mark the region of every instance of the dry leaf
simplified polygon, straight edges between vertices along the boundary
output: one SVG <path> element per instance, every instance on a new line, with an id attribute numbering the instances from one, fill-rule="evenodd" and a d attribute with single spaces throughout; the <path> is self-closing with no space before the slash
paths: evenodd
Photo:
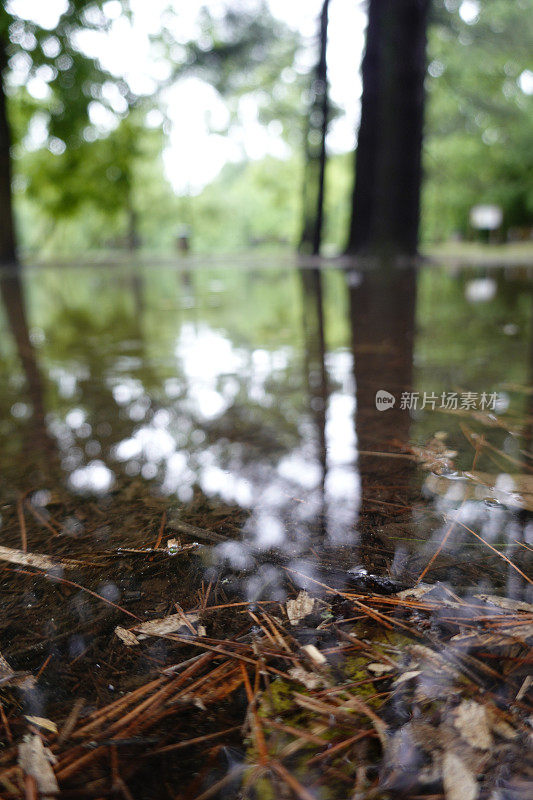
<path id="1" fill-rule="evenodd" d="M 520 601 L 509 598 L 484 594 L 477 594 L 474 596 L 484 602 L 488 602 L 505 610 L 518 611 L 523 611 L 529 613 L 533 613 L 533 605 L 530 604 L 524 601 Z"/>
<path id="2" fill-rule="evenodd" d="M 452 637 L 450 641 L 460 646 L 469 647 L 480 647 L 495 648 L 508 646 L 519 643 L 527 643 L 533 636 L 533 623 L 529 624 L 511 626 L 499 629 L 497 633 L 493 632 L 458 634 Z"/>
<path id="3" fill-rule="evenodd" d="M 455 710 L 453 723 L 455 727 L 460 733 L 462 738 L 472 746 L 482 750 L 488 750 L 492 747 L 493 741 L 490 729 L 488 716 L 484 707 L 475 701 L 469 700 L 463 700 Z"/>
<path id="4" fill-rule="evenodd" d="M 376 663 L 371 663 L 367 665 L 367 669 L 371 672 L 377 675 L 382 675 L 392 671 L 397 668 L 388 664 L 380 663 L 374 662 Z"/>
<path id="5" fill-rule="evenodd" d="M 444 753 L 442 768 L 444 789 L 446 800 L 476 800 L 478 793 L 478 786 L 475 777 L 460 758 L 453 752 L 448 751 Z"/>
<path id="6" fill-rule="evenodd" d="M 18 754 L 18 762 L 24 774 L 32 776 L 36 782 L 38 791 L 40 795 L 45 797 L 59 794 L 59 787 L 51 765 L 53 759 L 53 755 L 48 749 L 44 747 L 41 737 L 36 734 L 25 736 L 23 742 L 19 745 Z"/>
<path id="7" fill-rule="evenodd" d="M 135 634 L 128 630 L 118 625 L 115 629 L 115 634 L 128 646 L 135 646 L 139 644 L 139 641 Z"/>
<path id="8" fill-rule="evenodd" d="M 57 733 L 58 731 L 56 724 L 52 721 L 46 718 L 39 717 L 35 716 L 30 716 L 26 715 L 26 719 L 32 724 L 42 729 L 53 733 Z"/>
<path id="9" fill-rule="evenodd" d="M 151 620 L 140 624 L 128 630 L 119 626 L 115 629 L 116 635 L 128 646 L 138 645 L 140 641 L 148 636 L 162 636 L 179 631 L 182 627 L 190 631 L 190 626 L 199 621 L 199 615 L 195 613 L 183 614 L 185 613 L 179 613 L 170 615 L 164 618 Z"/>
<path id="10" fill-rule="evenodd" d="M 327 661 L 324 655 L 313 645 L 309 644 L 302 647 L 302 649 L 315 664 L 320 665 L 324 664 Z"/>
<path id="11" fill-rule="evenodd" d="M 148 636 L 164 635 L 178 631 L 182 627 L 189 629 L 187 622 L 190 624 L 198 622 L 200 616 L 195 613 L 176 613 L 160 619 L 151 620 L 136 626 L 133 629 L 138 636 L 139 640 Z"/>
<path id="12" fill-rule="evenodd" d="M 419 599 L 435 588 L 434 586 L 422 583 L 421 583 L 416 586 L 399 592 L 397 593 L 397 597 L 401 599 Z"/>
<path id="13" fill-rule="evenodd" d="M 292 625 L 296 625 L 308 616 L 313 613 L 317 601 L 309 595 L 306 591 L 300 591 L 296 599 L 287 600 L 286 609 L 288 617 Z"/>
<path id="14" fill-rule="evenodd" d="M 311 690 L 319 687 L 324 684 L 322 678 L 298 666 L 288 670 L 288 674 L 295 680 L 303 684 L 306 688 Z"/>
<path id="15" fill-rule="evenodd" d="M 78 562 L 67 560 L 55 561 L 48 556 L 39 554 L 27 553 L 23 551 L 10 548 L 4 546 L 0 546 L 0 560 L 24 566 L 28 566 L 40 569 L 48 572 L 53 571 L 57 572 L 64 568 L 73 568 L 79 566 Z"/>
<path id="16" fill-rule="evenodd" d="M 412 670 L 404 673 L 397 678 L 394 682 L 394 686 L 397 686 L 414 678 L 421 674 L 421 670 Z"/>

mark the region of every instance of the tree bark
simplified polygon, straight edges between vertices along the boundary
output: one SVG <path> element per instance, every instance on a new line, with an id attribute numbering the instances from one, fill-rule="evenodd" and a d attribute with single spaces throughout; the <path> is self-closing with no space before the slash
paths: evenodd
<path id="1" fill-rule="evenodd" d="M 327 77 L 327 53 L 329 0 L 324 0 L 320 16 L 319 43 L 320 51 L 312 88 L 312 99 L 310 109 L 306 142 L 306 166 L 304 176 L 303 205 L 303 228 L 299 248 L 301 252 L 319 255 L 321 246 L 324 211 L 325 173 L 327 160 L 326 141 L 329 118 L 329 101 Z"/>
<path id="2" fill-rule="evenodd" d="M 3 77 L 6 67 L 5 41 L 0 36 L 0 266 L 7 265 L 13 265 L 17 263 L 16 254 L 15 233 L 12 204 L 11 171 L 11 137 L 7 114 Z"/>
<path id="3" fill-rule="evenodd" d="M 370 0 L 365 54 L 362 65 L 363 88 L 361 118 L 356 155 L 352 216 L 346 253 L 375 255 L 392 254 L 414 255 L 417 251 L 419 222 L 424 96 L 424 80 L 426 68 L 426 31 L 430 0 Z"/>

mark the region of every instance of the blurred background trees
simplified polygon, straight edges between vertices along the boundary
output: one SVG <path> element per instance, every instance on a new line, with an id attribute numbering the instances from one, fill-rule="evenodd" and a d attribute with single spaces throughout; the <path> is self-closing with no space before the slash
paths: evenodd
<path id="1" fill-rule="evenodd" d="M 12 185 L 20 249 L 25 255 L 49 257 L 128 248 L 171 254 L 181 225 L 191 228 L 195 252 L 294 249 L 303 242 L 303 250 L 317 251 L 317 210 L 323 206 L 323 219 L 319 224 L 324 255 L 342 252 L 349 237 L 351 251 L 358 249 L 356 227 L 370 229 L 362 212 L 353 214 L 354 158 L 334 145 L 326 125 L 345 111 L 326 100 L 325 24 L 320 45 L 319 13 L 342 2 L 317 3 L 313 31 L 304 32 L 276 17 L 267 0 L 206 0 L 187 27 L 185 10 L 177 3 L 154 3 L 153 14 L 159 24 L 150 30 L 152 79 L 139 86 L 118 68 L 111 69 L 98 54 L 109 49 L 117 30 L 135 30 L 138 3 L 115 0 L 58 0 L 59 13 L 44 22 L 31 10 L 39 5 L 31 0 L 11 0 L 0 7 L 0 66 L 3 78 L 0 105 L 0 260 L 12 260 L 14 247 L 9 190 Z M 533 224 L 533 158 L 531 148 L 533 109 L 533 0 L 432 0 L 427 26 L 426 117 L 423 155 L 422 240 L 424 244 L 474 236 L 469 225 L 469 208 L 478 203 L 497 203 L 504 211 L 501 239 L 529 237 Z M 190 152 L 172 142 L 175 131 L 190 128 L 191 94 L 196 90 L 212 92 L 212 110 L 206 111 L 213 144 L 228 146 L 219 168 L 193 184 L 170 176 L 169 152 L 186 164 Z M 395 161 L 406 165 L 406 143 L 418 137 L 409 135 L 403 143 L 397 129 L 390 132 Z M 193 88 L 178 101 L 175 88 L 188 80 Z M 250 127 L 261 146 L 254 149 L 245 143 Z M 362 136 L 360 163 L 370 164 Z M 429 4 L 407 0 L 393 5 L 425 7 Z M 364 169 L 358 164 L 355 182 L 364 180 Z M 324 202 L 319 202 L 321 176 L 324 172 Z M 355 96 L 358 91 L 357 72 L 351 79 Z M 405 188 L 406 176 L 401 173 L 398 185 Z M 389 164 L 387 181 L 395 171 Z"/>

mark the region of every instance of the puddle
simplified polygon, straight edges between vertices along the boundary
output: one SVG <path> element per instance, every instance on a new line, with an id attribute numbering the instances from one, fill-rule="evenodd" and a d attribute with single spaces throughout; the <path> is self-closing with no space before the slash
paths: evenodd
<path id="1" fill-rule="evenodd" d="M 353 597 L 374 597 L 368 628 L 343 633 L 374 642 L 396 681 L 401 670 L 424 674 L 426 697 L 434 680 L 413 655 L 400 657 L 402 628 L 476 615 L 508 613 L 479 595 L 531 604 L 533 380 L 533 276 L 527 268 L 398 270 L 389 275 L 331 268 L 297 270 L 274 264 L 261 267 L 52 268 L 26 269 L 21 277 L 2 277 L 0 370 L 0 651 L 8 666 L 0 669 L 6 753 L 0 771 L 6 796 L 18 796 L 9 759 L 27 727 L 26 714 L 65 723 L 77 708 L 72 730 L 58 746 L 60 785 L 78 796 L 194 797 L 237 797 L 255 762 L 261 766 L 256 797 L 267 797 L 276 780 L 299 797 L 345 797 L 345 776 L 363 792 L 377 791 L 378 772 L 352 773 L 332 761 L 327 787 L 316 769 L 293 763 L 298 788 L 285 773 L 288 728 L 304 726 L 307 743 L 329 737 L 303 723 L 302 708 L 325 717 L 334 686 L 331 675 L 310 687 L 316 693 L 279 722 L 288 683 L 252 702 L 261 679 L 248 636 L 266 637 L 266 649 L 310 646 L 341 654 L 329 660 L 341 683 L 368 685 L 367 659 L 345 655 L 331 621 L 354 618 Z M 418 622 L 404 614 L 387 651 L 374 625 L 400 592 L 416 587 L 420 578 L 438 594 L 419 598 Z M 280 605 L 303 589 L 323 604 L 317 618 L 288 634 L 278 624 Z M 399 727 L 381 772 L 383 791 L 439 792 L 443 766 L 421 787 L 398 778 Z M 178 740 L 185 741 L 231 731 L 210 741 L 208 760 L 202 764 L 203 745 L 190 745 L 187 770 L 172 748 L 175 703 L 183 705 Z M 277 721 L 276 757 L 265 779 L 267 740 L 253 714 Z M 98 710 L 123 697 L 132 730 L 110 714 L 110 729 L 99 726 Z M 196 681 L 208 663 L 216 672 L 196 695 L 177 692 L 181 673 Z M 376 725 L 354 750 L 369 761 L 385 733 Z M 176 614 L 174 630 L 156 636 L 131 629 Z M 136 728 L 133 698 L 145 698 L 154 722 Z M 290 665 L 275 662 L 270 679 L 290 682 Z M 302 666 L 294 654 L 291 669 L 322 670 L 308 651 Z M 408 729 L 409 752 L 426 759 L 417 744 L 420 730 Z M 106 757 L 90 757 L 83 725 Z M 147 703 L 153 690 L 165 697 L 164 713 Z M 253 710 L 250 734 L 241 729 L 247 702 Z M 453 760 L 441 738 L 434 748 Z M 450 611 L 449 602 L 464 603 L 462 614 Z M 164 782 L 154 780 L 154 764 L 163 769 Z M 445 635 L 467 635 L 459 623 Z M 200 658 L 190 638 L 204 640 Z M 219 660 L 231 640 L 232 660 Z M 449 712 L 442 725 L 455 725 Z M 128 790 L 120 782 L 131 774 Z"/>

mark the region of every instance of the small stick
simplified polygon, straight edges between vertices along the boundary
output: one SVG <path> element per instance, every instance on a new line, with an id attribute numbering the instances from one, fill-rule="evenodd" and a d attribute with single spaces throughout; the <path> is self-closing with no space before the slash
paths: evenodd
<path id="1" fill-rule="evenodd" d="M 156 550 L 159 548 L 162 540 L 165 527 L 166 523 L 167 514 L 166 510 L 163 512 L 159 529 L 158 536 L 155 543 L 154 548 Z"/>
<path id="2" fill-rule="evenodd" d="M 21 496 L 17 501 L 17 512 L 19 523 L 21 535 L 21 548 L 24 553 L 27 553 L 27 536 L 25 520 L 24 515 L 24 501 Z"/>
<path id="3" fill-rule="evenodd" d="M 70 736 L 74 728 L 85 703 L 85 698 L 78 698 L 75 702 L 71 711 L 62 729 L 57 741 L 58 746 L 62 746 Z"/>

